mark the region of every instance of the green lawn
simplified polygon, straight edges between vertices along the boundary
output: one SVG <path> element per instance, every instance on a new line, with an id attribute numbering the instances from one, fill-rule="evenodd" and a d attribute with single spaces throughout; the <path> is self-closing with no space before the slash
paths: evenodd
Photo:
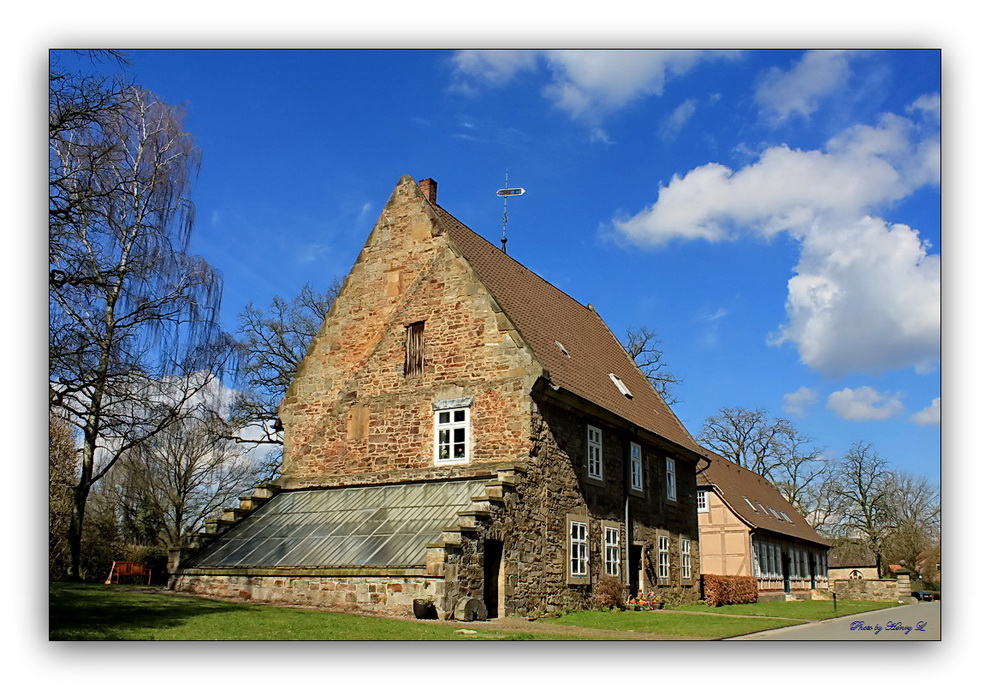
<path id="1" fill-rule="evenodd" d="M 478 627 L 477 634 L 467 635 L 457 632 L 460 625 L 344 614 L 320 610 L 215 601 L 160 592 L 142 586 L 53 583 L 50 587 L 50 640 L 513 640 L 590 640 L 608 638 L 600 630 L 628 631 L 688 639 L 717 639 L 892 606 L 882 602 L 839 602 L 838 613 L 832 613 L 832 602 L 789 602 L 737 605 L 714 608 L 702 604 L 680 607 L 672 611 L 580 611 L 542 622 L 571 627 L 558 634 L 547 633 L 554 625 L 533 626 L 539 631 L 501 631 L 494 629 L 500 621 Z"/>
<path id="2" fill-rule="evenodd" d="M 711 607 L 703 603 L 674 607 L 675 611 L 714 613 L 744 616 L 761 616 L 799 619 L 803 621 L 813 621 L 849 615 L 896 606 L 897 602 L 859 601 L 836 601 L 837 611 L 833 611 L 833 601 L 792 601 L 790 602 L 765 602 L 761 603 L 728 605 L 717 607 Z"/>
<path id="3" fill-rule="evenodd" d="M 104 585 L 53 583 L 50 588 L 50 639 L 55 640 L 434 640 L 495 639 L 503 640 L 576 639 L 569 636 L 552 636 L 523 633 L 513 634 L 481 634 L 469 636 L 456 632 L 456 627 L 436 623 L 396 620 L 315 610 L 224 602 L 152 592 L 122 585 Z"/>
<path id="4" fill-rule="evenodd" d="M 555 620 L 556 623 L 591 628 L 631 631 L 698 639 L 717 639 L 799 624 L 804 621 L 799 621 L 771 618 L 756 618 L 725 615 L 701 615 L 660 611 L 580 611 L 567 614 Z"/>

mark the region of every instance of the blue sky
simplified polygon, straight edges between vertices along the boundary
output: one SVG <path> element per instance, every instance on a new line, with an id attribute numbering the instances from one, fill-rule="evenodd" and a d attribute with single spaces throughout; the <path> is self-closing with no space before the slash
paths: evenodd
<path id="1" fill-rule="evenodd" d="M 940 138 L 941 54 L 935 50 L 816 51 L 786 50 L 711 51 L 133 50 L 128 74 L 138 83 L 187 109 L 186 127 L 203 151 L 202 170 L 193 190 L 198 219 L 192 248 L 222 272 L 225 282 L 223 323 L 232 330 L 245 303 L 267 304 L 275 294 L 291 297 L 307 282 L 321 288 L 348 271 L 399 176 L 437 179 L 439 204 L 496 245 L 501 234 L 502 202 L 494 193 L 506 180 L 528 192 L 509 201 L 508 253 L 583 303 L 592 303 L 621 339 L 627 327 L 646 326 L 658 332 L 671 371 L 681 378 L 674 410 L 692 433 L 721 407 L 765 408 L 771 415 L 786 417 L 838 457 L 855 441 L 868 441 L 897 468 L 940 480 Z"/>

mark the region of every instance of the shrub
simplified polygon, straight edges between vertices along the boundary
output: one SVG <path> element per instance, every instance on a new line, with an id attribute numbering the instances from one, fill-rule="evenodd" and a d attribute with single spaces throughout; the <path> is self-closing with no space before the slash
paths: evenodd
<path id="1" fill-rule="evenodd" d="M 724 575 L 702 574 L 702 585 L 706 604 L 715 607 L 728 604 L 755 603 L 758 599 L 758 589 L 757 578 L 750 576 L 732 576 Z"/>
<path id="2" fill-rule="evenodd" d="M 611 576 L 604 576 L 595 583 L 592 595 L 594 603 L 598 608 L 612 608 L 625 609 L 626 591 L 624 585 L 620 582 L 618 578 Z"/>

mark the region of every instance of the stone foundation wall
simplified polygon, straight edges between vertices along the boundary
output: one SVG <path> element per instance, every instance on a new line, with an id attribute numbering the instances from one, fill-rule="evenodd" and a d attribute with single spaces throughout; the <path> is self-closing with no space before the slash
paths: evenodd
<path id="1" fill-rule="evenodd" d="M 172 588 L 177 591 L 224 598 L 313 606 L 337 607 L 412 617 L 412 599 L 438 595 L 442 587 L 442 578 L 410 576 L 344 576 L 340 577 L 303 575 L 267 576 L 237 575 L 200 575 L 180 574 L 175 577 Z"/>

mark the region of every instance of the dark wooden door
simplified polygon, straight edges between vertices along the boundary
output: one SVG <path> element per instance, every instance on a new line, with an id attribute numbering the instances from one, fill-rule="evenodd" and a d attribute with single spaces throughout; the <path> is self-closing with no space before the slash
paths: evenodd
<path id="1" fill-rule="evenodd" d="M 488 618 L 494 618 L 498 617 L 500 591 L 499 590 L 503 551 L 503 542 L 498 540 L 485 540 L 484 545 L 484 603 L 487 610 Z"/>

